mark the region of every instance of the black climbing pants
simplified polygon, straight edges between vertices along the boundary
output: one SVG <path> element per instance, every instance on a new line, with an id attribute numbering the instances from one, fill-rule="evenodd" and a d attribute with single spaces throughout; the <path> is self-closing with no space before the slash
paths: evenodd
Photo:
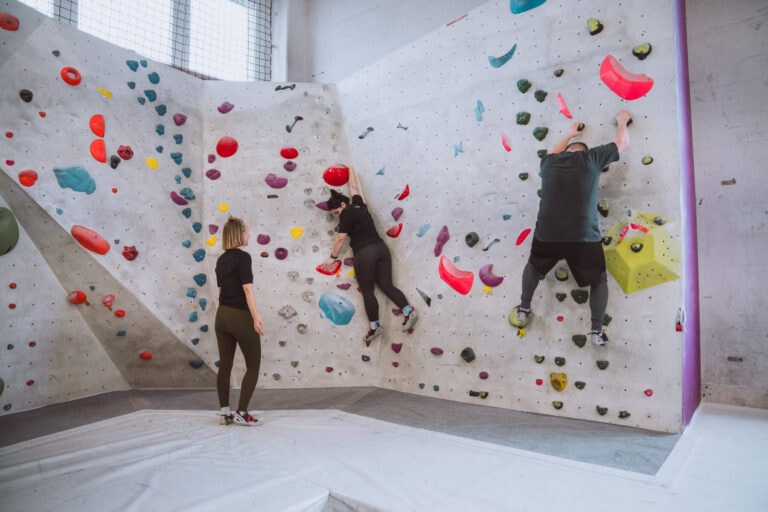
<path id="1" fill-rule="evenodd" d="M 250 400 L 254 392 L 259 376 L 261 353 L 260 336 L 255 330 L 253 324 L 253 318 L 248 310 L 243 310 L 226 306 L 220 306 L 217 311 L 215 321 L 215 331 L 217 339 L 219 354 L 219 368 L 217 378 L 217 389 L 219 402 L 221 407 L 229 407 L 230 378 L 237 346 L 239 345 L 244 357 L 246 368 L 246 372 L 242 380 L 237 411 L 247 411 Z"/>
<path id="2" fill-rule="evenodd" d="M 408 302 L 402 291 L 394 286 L 392 278 L 392 261 L 390 251 L 383 240 L 374 244 L 368 245 L 355 252 L 354 257 L 354 269 L 363 298 L 366 313 L 370 322 L 379 321 L 379 305 L 375 295 L 375 286 L 378 285 L 382 292 L 401 309 L 407 306 Z"/>

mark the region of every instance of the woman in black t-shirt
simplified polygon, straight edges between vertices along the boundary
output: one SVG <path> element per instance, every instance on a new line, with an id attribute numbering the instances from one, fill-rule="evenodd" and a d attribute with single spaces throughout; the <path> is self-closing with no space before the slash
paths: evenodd
<path id="1" fill-rule="evenodd" d="M 394 286 L 392 279 L 392 261 L 390 251 L 377 232 L 368 209 L 363 200 L 358 182 L 354 170 L 350 167 L 348 185 L 352 199 L 334 190 L 331 191 L 331 196 L 327 203 L 328 210 L 340 219 L 330 257 L 320 267 L 331 272 L 345 241 L 349 237 L 354 256 L 354 265 L 355 273 L 363 297 L 365 310 L 370 323 L 369 331 L 364 337 L 364 342 L 368 345 L 383 332 L 379 317 L 379 305 L 375 295 L 375 285 L 402 310 L 405 316 L 402 326 L 402 331 L 408 331 L 415 325 L 418 315 L 401 290 Z"/>
<path id="2" fill-rule="evenodd" d="M 242 425 L 252 426 L 262 424 L 248 412 L 248 405 L 255 389 L 259 374 L 261 355 L 260 337 L 263 333 L 263 323 L 257 311 L 253 288 L 252 260 L 250 254 L 241 249 L 248 245 L 250 234 L 244 222 L 240 218 L 230 217 L 222 230 L 222 244 L 225 252 L 218 258 L 215 269 L 219 296 L 219 305 L 215 320 L 215 328 L 220 358 L 217 379 L 217 388 L 221 411 L 221 424 L 235 423 Z M 246 372 L 242 380 L 238 408 L 233 414 L 229 407 L 230 380 L 236 349 L 239 344 L 245 360 Z"/>

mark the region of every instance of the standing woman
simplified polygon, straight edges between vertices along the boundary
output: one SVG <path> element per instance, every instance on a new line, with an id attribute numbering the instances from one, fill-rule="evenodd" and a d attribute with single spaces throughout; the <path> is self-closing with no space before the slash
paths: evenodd
<path id="1" fill-rule="evenodd" d="M 256 386 L 259 374 L 261 355 L 260 337 L 263 333 L 263 323 L 257 311 L 253 288 L 252 260 L 250 254 L 242 249 L 247 246 L 250 236 L 248 228 L 241 219 L 230 216 L 223 229 L 222 240 L 224 252 L 217 260 L 215 271 L 219 293 L 219 305 L 215 320 L 215 329 L 218 345 L 220 363 L 217 379 L 217 388 L 221 411 L 221 424 L 229 424 L 233 423 L 249 426 L 262 424 L 248 412 L 248 406 Z M 246 372 L 242 380 L 238 408 L 233 414 L 229 406 L 230 380 L 236 349 L 238 344 L 243 354 L 246 366 Z"/>
<path id="2" fill-rule="evenodd" d="M 402 326 L 402 331 L 409 331 L 415 324 L 418 317 L 416 312 L 410 304 L 401 290 L 394 286 L 392 279 L 392 259 L 388 247 L 378 234 L 368 209 L 363 200 L 358 182 L 354 170 L 349 168 L 349 189 L 352 199 L 334 190 L 331 191 L 331 196 L 327 203 L 328 210 L 340 218 L 330 257 L 321 264 L 321 268 L 331 272 L 348 236 L 354 256 L 354 269 L 359 286 L 363 296 L 365 310 L 370 323 L 369 331 L 364 337 L 365 345 L 370 345 L 371 341 L 382 334 L 383 330 L 379 318 L 379 305 L 375 295 L 375 286 L 378 285 L 382 292 L 402 310 L 405 317 Z"/>

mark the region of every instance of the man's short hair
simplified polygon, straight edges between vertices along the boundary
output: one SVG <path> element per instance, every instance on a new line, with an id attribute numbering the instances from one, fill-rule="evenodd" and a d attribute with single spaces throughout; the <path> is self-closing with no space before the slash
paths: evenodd
<path id="1" fill-rule="evenodd" d="M 581 142 L 572 142 L 566 146 L 565 151 L 572 151 L 571 147 L 576 145 L 581 146 L 583 151 L 587 151 L 589 149 L 587 145 L 585 143 Z M 579 149 L 574 150 L 579 152 Z"/>

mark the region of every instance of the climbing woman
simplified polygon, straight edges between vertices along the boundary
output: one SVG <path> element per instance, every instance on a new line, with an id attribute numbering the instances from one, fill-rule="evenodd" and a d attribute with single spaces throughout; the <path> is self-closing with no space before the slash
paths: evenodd
<path id="1" fill-rule="evenodd" d="M 375 295 L 375 285 L 378 285 L 382 292 L 400 308 L 404 315 L 402 330 L 409 331 L 416 323 L 418 317 L 416 312 L 410 304 L 401 290 L 394 286 L 392 279 L 392 261 L 389 249 L 377 232 L 372 218 L 364 201 L 354 170 L 350 167 L 348 185 L 352 199 L 335 190 L 331 190 L 331 195 L 326 204 L 331 213 L 339 216 L 339 222 L 330 257 L 321 264 L 321 268 L 331 272 L 339 256 L 345 241 L 348 236 L 354 257 L 354 270 L 363 298 L 365 310 L 370 324 L 369 330 L 363 339 L 367 346 L 383 332 L 379 317 L 379 305 Z"/>
<path id="2" fill-rule="evenodd" d="M 215 269 L 219 296 L 219 305 L 215 320 L 215 329 L 218 345 L 220 363 L 217 378 L 218 397 L 221 409 L 221 423 L 253 426 L 262 424 L 248 412 L 248 406 L 255 389 L 259 374 L 261 355 L 260 337 L 263 333 L 263 322 L 257 311 L 253 287 L 252 259 L 249 253 L 242 249 L 248 245 L 250 234 L 243 220 L 230 216 L 223 228 L 222 241 L 224 252 L 217 260 Z M 246 372 L 242 380 L 237 410 L 233 414 L 229 406 L 230 380 L 236 349 L 238 344 L 243 354 L 246 366 Z"/>

